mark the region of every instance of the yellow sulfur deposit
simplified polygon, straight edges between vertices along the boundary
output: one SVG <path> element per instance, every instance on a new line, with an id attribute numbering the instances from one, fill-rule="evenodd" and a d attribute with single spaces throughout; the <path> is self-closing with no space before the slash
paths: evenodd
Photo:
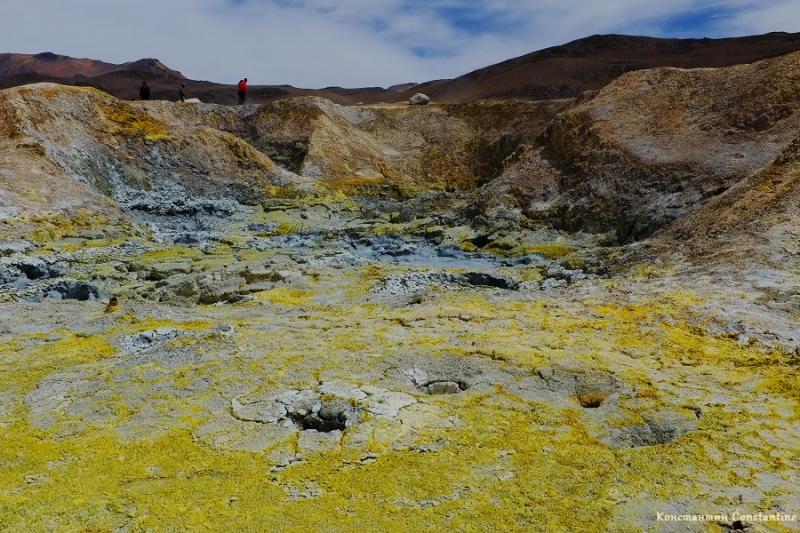
<path id="1" fill-rule="evenodd" d="M 184 318 L 94 319 L 96 312 L 65 303 L 54 310 L 72 316 L 72 331 L 6 335 L 0 351 L 0 377 L 4 383 L 0 491 L 3 526 L 10 531 L 297 531 L 445 531 L 457 524 L 461 531 L 637 531 L 636 523 L 654 523 L 656 510 L 684 501 L 695 509 L 718 513 L 738 507 L 737 493 L 761 506 L 795 502 L 792 475 L 800 413 L 792 363 L 774 351 L 711 333 L 697 314 L 707 295 L 689 292 L 642 295 L 625 305 L 616 303 L 601 286 L 587 299 L 520 298 L 484 291 L 433 294 L 417 306 L 394 308 L 360 301 L 369 296 L 357 278 L 340 278 L 334 286 L 325 273 L 315 289 L 276 288 L 259 294 L 258 305 L 180 310 Z M 268 425 L 230 418 L 230 401 L 250 391 L 313 389 L 338 380 L 359 387 L 369 385 L 401 391 L 413 401 L 393 418 L 369 413 L 353 428 L 317 437 L 292 429 L 264 433 Z M 430 396 L 399 378 L 392 368 L 428 367 L 444 356 L 462 360 L 461 378 L 475 383 L 456 395 Z M 696 419 L 693 428 L 663 443 L 621 448 L 611 436 L 667 416 Z M 561 374 L 580 380 L 591 374 L 599 384 L 608 375 L 618 381 L 596 408 L 581 407 L 574 390 L 554 379 L 549 390 L 541 377 Z M 148 331 L 177 332 L 157 348 L 136 352 L 123 340 Z M 215 325 L 235 322 L 233 337 L 216 334 Z M 350 289 L 347 301 L 336 298 L 341 288 Z"/>

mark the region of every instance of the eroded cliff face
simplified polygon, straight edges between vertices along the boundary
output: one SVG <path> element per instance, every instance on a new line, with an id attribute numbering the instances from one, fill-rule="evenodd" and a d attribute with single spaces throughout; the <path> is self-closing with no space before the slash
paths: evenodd
<path id="1" fill-rule="evenodd" d="M 800 400 L 795 372 L 800 351 L 798 144 L 793 95 L 796 55 L 759 64 L 711 71 L 658 70 L 627 75 L 596 95 L 553 102 L 478 102 L 460 105 L 344 107 L 308 97 L 246 107 L 119 101 L 96 91 L 43 84 L 0 92 L 0 450 L 0 517 L 8 531 L 445 531 L 676 531 L 658 516 L 711 515 L 702 522 L 680 522 L 681 530 L 722 532 L 751 526 L 739 515 L 792 513 L 799 508 Z M 797 531 L 798 522 L 770 522 L 755 525 L 763 531 Z"/>
<path id="2" fill-rule="evenodd" d="M 63 190 L 65 206 L 80 203 L 78 197 L 102 194 L 115 201 L 122 210 L 153 212 L 181 211 L 180 202 L 214 200 L 253 205 L 273 197 L 320 196 L 339 193 L 409 197 L 429 191 L 470 188 L 493 179 L 502 171 L 505 160 L 524 144 L 533 142 L 555 115 L 571 102 L 483 102 L 459 105 L 410 108 L 405 106 L 343 107 L 318 98 L 299 98 L 254 108 L 236 108 L 214 105 L 176 105 L 166 102 L 122 102 L 94 90 L 41 84 L 3 92 L 4 126 L 9 130 L 2 147 L 8 159 L 25 150 L 25 160 L 53 168 L 52 174 L 73 179 Z M 30 171 L 24 164 L 12 165 L 10 158 L 5 173 L 15 181 L 28 178 Z M 54 207 L 50 198 L 42 201 L 42 210 Z M 207 209 L 214 209 L 214 202 L 206 203 Z"/>
<path id="3" fill-rule="evenodd" d="M 534 102 L 500 101 L 418 107 L 390 106 L 343 107 L 315 97 L 285 100 L 262 106 L 242 109 L 213 105 L 177 105 L 167 102 L 121 102 L 93 90 L 41 85 L 4 92 L 5 127 L 14 130 L 6 149 L 26 148 L 28 153 L 129 209 L 174 210 L 173 197 L 224 199 L 252 205 L 277 196 L 325 196 L 335 191 L 374 197 L 383 194 L 405 199 L 430 191 L 483 189 L 474 194 L 471 212 L 491 216 L 493 207 L 516 207 L 525 218 L 572 232 L 610 233 L 610 239 L 622 243 L 642 239 L 671 224 L 770 164 L 793 144 L 799 127 L 794 112 L 798 73 L 795 54 L 751 65 L 701 70 L 658 69 L 627 74 L 598 93 L 574 100 Z"/>
<path id="4" fill-rule="evenodd" d="M 753 174 L 769 166 L 794 143 L 798 135 L 798 89 L 800 78 L 797 53 L 757 63 L 722 69 L 656 69 L 626 74 L 586 101 L 559 115 L 552 123 L 539 149 L 530 152 L 486 193 L 489 199 L 494 191 L 508 195 L 499 201 L 517 203 L 531 218 L 543 218 L 568 231 L 614 231 L 620 243 L 641 240 L 691 212 Z"/>
<path id="5" fill-rule="evenodd" d="M 41 160 L 57 166 L 62 174 L 114 200 L 124 209 L 135 209 L 142 203 L 170 202 L 182 191 L 185 198 L 227 198 L 246 204 L 256 202 L 267 195 L 269 187 L 303 183 L 299 178 L 285 171 L 241 140 L 212 126 L 176 127 L 149 113 L 145 107 L 119 101 L 95 90 L 71 88 L 43 84 L 4 92 L 2 105 L 13 113 L 12 134 L 4 143 L 6 151 L 13 153 L 19 146 L 26 147 Z"/>

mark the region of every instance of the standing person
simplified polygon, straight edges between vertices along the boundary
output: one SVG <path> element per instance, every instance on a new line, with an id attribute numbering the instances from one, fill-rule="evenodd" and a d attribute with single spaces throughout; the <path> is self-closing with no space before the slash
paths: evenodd
<path id="1" fill-rule="evenodd" d="M 181 102 L 185 102 L 185 84 L 181 82 L 179 89 L 179 101 Z"/>
<path id="2" fill-rule="evenodd" d="M 142 85 L 139 91 L 139 95 L 142 100 L 149 100 L 150 98 L 150 89 L 145 81 L 143 81 Z"/>
<path id="3" fill-rule="evenodd" d="M 238 105 L 244 105 L 245 103 L 246 95 L 248 91 L 247 88 L 247 78 L 245 78 L 239 82 L 237 90 L 238 90 Z"/>

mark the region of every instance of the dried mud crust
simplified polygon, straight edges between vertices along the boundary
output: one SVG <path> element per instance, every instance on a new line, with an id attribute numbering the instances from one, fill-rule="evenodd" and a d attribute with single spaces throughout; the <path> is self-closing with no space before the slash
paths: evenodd
<path id="1" fill-rule="evenodd" d="M 246 527 L 236 507 L 244 505 L 280 518 L 281 528 L 300 531 L 320 512 L 328 522 L 344 497 L 352 502 L 354 524 L 368 515 L 388 528 L 372 511 L 388 504 L 408 523 L 421 525 L 483 522 L 498 531 L 544 524 L 546 529 L 604 515 L 603 529 L 622 529 L 631 522 L 654 523 L 652 517 L 667 508 L 689 513 L 699 503 L 729 512 L 758 505 L 793 506 L 799 495 L 787 476 L 793 472 L 798 399 L 792 387 L 792 357 L 777 349 L 777 340 L 786 341 L 778 314 L 758 326 L 757 301 L 737 298 L 736 289 L 691 284 L 657 273 L 578 282 L 555 292 L 535 287 L 431 291 L 411 305 L 375 301 L 370 282 L 404 275 L 404 265 L 308 266 L 299 278 L 263 267 L 264 257 L 240 260 L 227 256 L 252 284 L 265 283 L 249 302 L 214 306 L 170 306 L 124 296 L 111 311 L 101 301 L 0 304 L 4 392 L 0 394 L 4 448 L 18 457 L 3 480 L 7 506 L 25 505 L 29 512 L 12 519 L 12 526 L 35 530 L 52 516 L 53 502 L 61 501 L 58 528 L 86 523 L 85 504 L 61 497 L 70 483 L 79 483 L 81 498 L 99 498 L 90 481 L 105 475 L 103 490 L 121 504 L 116 507 L 90 507 L 90 518 L 111 528 L 175 525 L 174 508 L 187 498 L 219 509 L 194 515 L 215 530 Z M 269 256 L 290 265 L 314 250 Z M 151 499 L 153 485 L 168 488 L 164 506 Z M 187 275 L 177 268 L 158 270 L 168 278 Z M 430 516 L 429 509 L 447 509 L 448 517 Z M 730 471 L 736 471 L 737 484 L 731 488 Z M 558 511 L 567 499 L 571 513 Z M 756 320 L 743 326 L 743 313 Z M 549 494 L 561 494 L 557 506 Z M 759 475 L 747 474 L 757 463 Z"/>

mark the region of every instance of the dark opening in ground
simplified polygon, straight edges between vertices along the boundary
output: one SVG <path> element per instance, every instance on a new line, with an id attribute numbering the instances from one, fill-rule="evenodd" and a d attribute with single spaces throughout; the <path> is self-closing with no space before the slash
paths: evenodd
<path id="1" fill-rule="evenodd" d="M 478 248 L 483 248 L 492 241 L 488 235 L 480 235 L 473 238 L 466 240 Z"/>
<path id="2" fill-rule="evenodd" d="M 582 407 L 592 409 L 599 408 L 607 398 L 607 395 L 600 393 L 590 393 L 578 395 L 577 399 Z"/>
<path id="3" fill-rule="evenodd" d="M 87 282 L 72 280 L 63 280 L 50 285 L 45 289 L 43 294 L 32 297 L 33 301 L 41 297 L 57 299 L 72 299 L 81 301 L 96 300 L 110 298 L 111 295 L 105 291 Z"/>
<path id="4" fill-rule="evenodd" d="M 17 265 L 18 269 L 23 272 L 28 279 L 33 280 L 48 276 L 50 270 L 44 265 L 39 265 L 22 263 Z"/>
<path id="5" fill-rule="evenodd" d="M 312 430 L 326 433 L 338 430 L 343 431 L 358 422 L 359 414 L 358 409 L 343 401 L 334 401 L 327 403 L 323 403 L 319 410 L 311 413 L 294 413 L 290 415 L 297 426 L 304 430 Z"/>
<path id="6" fill-rule="evenodd" d="M 511 290 L 516 290 L 519 288 L 519 284 L 515 281 L 500 277 L 494 276 L 489 274 L 477 272 L 471 272 L 463 275 L 463 277 L 467 283 L 477 286 L 485 286 Z"/>

